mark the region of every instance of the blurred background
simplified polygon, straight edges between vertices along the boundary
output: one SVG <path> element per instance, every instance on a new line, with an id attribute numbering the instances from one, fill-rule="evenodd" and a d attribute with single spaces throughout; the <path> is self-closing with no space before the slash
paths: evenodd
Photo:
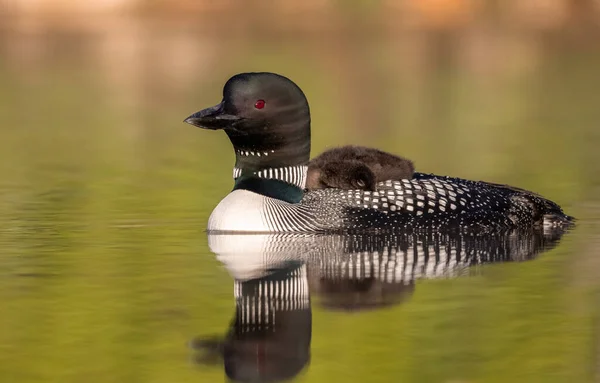
<path id="1" fill-rule="evenodd" d="M 314 309 L 311 365 L 298 380 L 310 382 L 330 381 L 493 382 L 600 382 L 600 96 L 600 0 L 315 0 L 293 1 L 257 0 L 0 0 L 0 382 L 152 382 L 156 381 L 207 382 L 223 380 L 223 367 L 191 364 L 186 342 L 196 335 L 225 331 L 232 314 L 232 280 L 208 250 L 204 230 L 210 211 L 230 189 L 234 157 L 225 134 L 197 130 L 181 121 L 191 113 L 220 101 L 222 86 L 232 74 L 247 71 L 273 71 L 291 78 L 305 91 L 312 109 L 313 156 L 330 146 L 353 143 L 377 147 L 412 159 L 420 171 L 509 184 L 533 190 L 559 203 L 568 213 L 580 219 L 578 228 L 554 250 L 527 264 L 490 266 L 482 277 L 424 282 L 409 302 L 385 311 L 351 316 Z"/>

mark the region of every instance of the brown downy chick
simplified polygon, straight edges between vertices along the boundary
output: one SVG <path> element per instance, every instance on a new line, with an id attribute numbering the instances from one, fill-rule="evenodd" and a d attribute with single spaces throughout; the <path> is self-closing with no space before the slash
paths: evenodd
<path id="1" fill-rule="evenodd" d="M 414 165 L 410 160 L 376 149 L 359 146 L 343 146 L 326 151 L 309 162 L 306 189 L 311 190 L 327 188 L 352 189 L 357 189 L 375 191 L 377 183 L 382 181 L 408 179 L 412 178 L 414 171 Z"/>

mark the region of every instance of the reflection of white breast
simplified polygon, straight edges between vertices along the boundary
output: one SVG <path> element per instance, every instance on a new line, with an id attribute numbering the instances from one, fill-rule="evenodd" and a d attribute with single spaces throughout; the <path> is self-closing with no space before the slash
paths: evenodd
<path id="1" fill-rule="evenodd" d="M 225 234 L 209 233 L 207 237 L 210 250 L 217 255 L 217 259 L 222 262 L 232 276 L 237 280 L 246 280 L 260 278 L 269 274 L 274 270 L 284 267 L 291 262 L 298 263 L 304 263 L 309 257 L 307 256 L 314 247 L 315 236 L 308 234 Z"/>
<path id="2" fill-rule="evenodd" d="M 268 197 L 263 196 L 259 194 L 245 190 L 234 190 L 223 199 L 214 209 L 209 219 L 207 229 L 209 231 L 225 231 L 248 232 L 266 232 L 271 231 L 265 217 L 264 210 L 265 201 Z"/>

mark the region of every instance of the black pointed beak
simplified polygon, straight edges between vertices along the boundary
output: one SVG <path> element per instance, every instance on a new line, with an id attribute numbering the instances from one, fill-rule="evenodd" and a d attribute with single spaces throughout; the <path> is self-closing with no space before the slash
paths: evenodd
<path id="1" fill-rule="evenodd" d="M 219 105 L 204 109 L 187 117 L 184 121 L 185 122 L 197 127 L 214 130 L 227 128 L 237 121 L 238 121 L 242 118 L 234 115 L 228 114 L 224 112 L 223 101 Z"/>

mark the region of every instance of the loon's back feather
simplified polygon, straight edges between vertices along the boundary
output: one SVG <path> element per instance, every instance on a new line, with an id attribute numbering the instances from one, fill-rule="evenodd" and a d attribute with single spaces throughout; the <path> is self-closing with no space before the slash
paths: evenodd
<path id="1" fill-rule="evenodd" d="M 567 224 L 573 219 L 565 215 L 558 205 L 534 193 L 521 189 L 488 183 L 428 174 L 416 173 L 412 180 L 386 181 L 378 184 L 377 192 L 357 190 L 325 189 L 308 192 L 301 203 L 315 212 L 317 226 L 353 230 L 376 229 L 415 229 L 436 227 L 441 228 L 457 227 L 476 230 L 499 229 L 540 225 L 551 226 Z"/>
<path id="2" fill-rule="evenodd" d="M 433 174 L 416 173 L 420 178 L 425 179 L 428 177 L 433 178 L 442 178 L 474 187 L 481 187 L 486 186 L 497 191 L 502 193 L 515 202 L 523 204 L 530 204 L 530 208 L 535 210 L 534 215 L 534 222 L 543 219 L 545 224 L 551 223 L 545 220 L 555 221 L 556 224 L 574 222 L 574 218 L 565 214 L 561 207 L 553 201 L 549 200 L 537 193 L 521 188 L 505 184 L 501 184 L 484 181 L 474 181 L 445 176 L 441 177 Z"/>

